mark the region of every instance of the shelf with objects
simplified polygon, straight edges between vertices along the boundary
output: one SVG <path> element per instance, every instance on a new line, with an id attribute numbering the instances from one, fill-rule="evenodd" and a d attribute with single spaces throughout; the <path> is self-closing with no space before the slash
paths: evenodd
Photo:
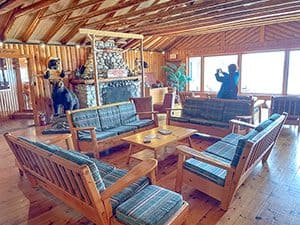
<path id="1" fill-rule="evenodd" d="M 144 62 L 143 51 L 143 35 L 105 31 L 100 31 L 88 29 L 80 29 L 78 33 L 87 35 L 91 42 L 91 53 L 88 58 L 86 64 L 78 69 L 75 73 L 74 78 L 70 81 L 76 94 L 79 98 L 81 108 L 110 104 L 127 100 L 132 97 L 140 97 L 145 95 L 145 84 L 144 67 L 141 62 Z M 116 45 L 115 41 L 109 38 L 137 39 L 140 40 L 140 59 L 135 63 L 137 64 L 134 70 L 130 70 L 128 66 L 123 59 L 122 55 L 124 50 Z"/>

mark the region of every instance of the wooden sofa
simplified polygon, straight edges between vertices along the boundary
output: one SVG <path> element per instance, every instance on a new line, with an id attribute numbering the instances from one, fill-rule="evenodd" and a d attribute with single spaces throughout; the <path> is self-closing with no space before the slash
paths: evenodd
<path id="1" fill-rule="evenodd" d="M 129 171 L 118 169 L 111 165 L 74 151 L 65 150 L 53 145 L 47 145 L 40 142 L 36 142 L 20 137 L 15 137 L 6 132 L 5 137 L 19 164 L 33 186 L 39 186 L 46 190 L 72 208 L 80 212 L 95 224 L 99 225 L 122 224 L 134 225 L 141 224 L 174 224 L 178 225 L 184 223 L 188 212 L 188 204 L 184 202 L 181 195 L 171 191 L 155 185 L 155 169 L 157 165 L 157 161 L 153 159 L 149 159 L 142 162 Z"/>
<path id="2" fill-rule="evenodd" d="M 298 133 L 300 130 L 300 96 L 272 96 L 271 101 L 271 106 L 269 112 L 270 116 L 274 113 L 281 113 L 286 112 L 288 113 L 288 117 L 286 121 L 286 124 L 293 125 L 297 125 L 298 127 Z"/>
<path id="3" fill-rule="evenodd" d="M 220 201 L 222 209 L 227 210 L 235 192 L 246 179 L 258 163 L 266 161 L 280 133 L 282 127 L 287 117 L 286 112 L 282 115 L 278 114 L 274 114 L 267 120 L 261 123 L 257 126 L 236 120 L 231 120 L 232 130 L 238 125 L 247 126 L 252 129 L 249 133 L 244 136 L 234 133 L 229 134 L 212 145 L 205 150 L 201 152 L 183 145 L 177 146 L 179 154 L 175 191 L 181 192 L 183 182 L 207 194 Z"/>
<path id="4" fill-rule="evenodd" d="M 93 152 L 95 157 L 99 158 L 99 152 L 103 151 L 109 148 L 122 144 L 121 138 L 137 132 L 143 131 L 158 126 L 158 121 L 156 112 L 141 112 L 137 113 L 135 107 L 134 103 L 125 102 L 102 106 L 87 108 L 76 110 L 66 112 L 67 117 L 74 145 L 76 150 L 81 152 Z M 152 115 L 152 119 L 139 119 L 138 115 L 148 115 Z"/>
<path id="5" fill-rule="evenodd" d="M 184 104 L 182 109 L 169 109 L 167 113 L 167 124 L 177 126 L 181 126 L 185 127 L 199 130 L 200 132 L 218 136 L 224 136 L 230 132 L 229 121 L 232 119 L 239 119 L 248 121 L 253 122 L 254 115 L 257 110 L 258 112 L 258 107 L 255 106 L 255 99 L 245 100 L 234 100 L 211 98 L 195 98 L 197 97 L 187 99 Z"/>

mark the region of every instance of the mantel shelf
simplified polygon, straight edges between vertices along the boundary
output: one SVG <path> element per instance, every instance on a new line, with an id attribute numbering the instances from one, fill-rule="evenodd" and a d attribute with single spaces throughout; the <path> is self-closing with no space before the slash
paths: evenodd
<path id="1" fill-rule="evenodd" d="M 99 78 L 99 82 L 101 83 L 114 81 L 121 80 L 135 80 L 140 79 L 143 77 L 140 75 L 138 76 L 124 77 L 108 78 Z M 81 84 L 85 84 L 90 85 L 94 84 L 94 79 L 90 79 L 86 80 L 82 79 L 72 79 L 70 82 L 74 85 Z"/>

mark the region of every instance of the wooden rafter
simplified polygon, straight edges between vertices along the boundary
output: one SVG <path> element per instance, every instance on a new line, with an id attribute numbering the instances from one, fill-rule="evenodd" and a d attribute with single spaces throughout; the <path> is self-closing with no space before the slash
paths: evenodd
<path id="1" fill-rule="evenodd" d="M 69 17 L 72 13 L 73 12 L 69 12 L 59 17 L 46 34 L 43 39 L 44 42 L 47 43 L 51 40 L 51 39 L 63 26 Z M 71 4 L 70 6 L 71 8 L 76 6 L 79 2 L 81 0 L 74 0 Z"/>
<path id="2" fill-rule="evenodd" d="M 15 14 L 18 9 L 19 8 L 16 8 L 12 10 L 3 15 L 3 19 L 4 19 L 2 22 L 2 26 L 0 28 L 0 41 L 4 41 L 6 38 L 7 33 L 11 27 L 15 20 Z"/>
<path id="3" fill-rule="evenodd" d="M 41 0 L 37 2 L 36 2 L 25 7 L 19 9 L 16 13 L 16 17 L 19 17 L 24 15 L 27 14 L 33 13 L 45 8 L 49 7 L 50 5 L 55 3 L 61 0 Z"/>
<path id="4" fill-rule="evenodd" d="M 247 10 L 240 7 L 226 11 L 225 8 L 223 13 L 219 13 L 212 11 L 202 13 L 207 13 L 206 17 L 202 15 L 197 16 L 193 17 L 186 17 L 178 18 L 178 20 L 174 21 L 169 20 L 165 21 L 160 21 L 160 23 L 149 24 L 145 30 L 143 24 L 136 28 L 132 29 L 133 32 L 146 32 L 145 34 L 153 35 L 153 31 L 148 33 L 147 30 L 153 30 L 157 33 L 155 34 L 161 34 L 165 32 L 165 31 L 172 32 L 172 30 L 177 31 L 181 29 L 185 29 L 187 30 L 193 28 L 220 23 L 220 22 L 233 21 L 236 19 L 253 18 L 258 16 L 269 17 L 274 17 L 274 15 L 279 13 L 284 12 L 288 9 L 290 10 L 292 9 L 299 8 L 299 1 L 294 1 L 286 2 L 282 3 L 282 1 L 277 1 L 280 2 L 276 5 L 267 5 L 258 9 L 256 8 L 252 8 Z M 246 11 L 248 13 L 242 13 Z"/>
<path id="5" fill-rule="evenodd" d="M 48 7 L 44 8 L 38 11 L 35 16 L 29 27 L 27 28 L 25 33 L 22 36 L 22 41 L 27 42 L 39 24 L 41 20 L 40 19 L 43 14 L 48 10 Z"/>
<path id="6" fill-rule="evenodd" d="M 118 22 L 123 20 L 129 18 L 136 16 L 140 16 L 142 14 L 148 13 L 163 9 L 170 7 L 170 5 L 176 5 L 192 2 L 192 0 L 173 0 L 171 1 L 153 5 L 149 7 L 133 11 L 124 15 L 118 16 L 111 18 L 109 18 L 105 20 L 101 20 L 93 22 L 87 24 L 86 27 L 90 28 L 100 24 L 104 24 L 103 25 L 110 22 Z"/>
<path id="7" fill-rule="evenodd" d="M 63 10 L 58 11 L 53 14 L 46 15 L 41 18 L 42 19 L 46 19 L 55 17 L 60 16 L 71 13 L 75 10 L 79 9 L 83 9 L 83 8 L 97 4 L 98 5 L 103 3 L 105 1 L 103 0 L 96 0 L 98 1 L 92 0 L 90 0 L 76 5 L 74 5 Z"/>
<path id="8" fill-rule="evenodd" d="M 125 8 L 139 4 L 145 1 L 143 0 L 130 0 L 125 2 L 118 4 L 120 3 L 115 4 L 115 5 L 102 9 L 92 12 L 86 13 L 88 14 L 73 17 L 68 20 L 68 23 L 80 22 L 81 21 L 86 20 L 86 18 L 90 18 L 104 14 L 108 12 L 114 12 L 119 10 Z"/>
<path id="9" fill-rule="evenodd" d="M 24 4 L 24 1 L 22 0 L 6 0 L 4 3 L 0 4 L 0 15 L 7 13 L 15 8 L 16 8 Z"/>
<path id="10" fill-rule="evenodd" d="M 88 21 L 90 19 L 87 19 L 78 23 L 74 26 L 73 27 L 61 40 L 60 42 L 64 44 L 65 44 L 71 40 L 78 32 L 80 28 L 84 26 Z M 88 12 L 92 12 L 98 9 L 102 3 L 103 2 L 99 2 L 99 4 L 93 5 L 94 6 L 90 8 Z"/>

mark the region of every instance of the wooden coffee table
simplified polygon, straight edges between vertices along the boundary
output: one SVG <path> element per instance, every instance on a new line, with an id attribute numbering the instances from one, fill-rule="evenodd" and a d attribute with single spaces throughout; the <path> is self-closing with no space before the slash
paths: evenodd
<path id="1" fill-rule="evenodd" d="M 127 164 L 129 164 L 131 157 L 139 160 L 143 160 L 147 158 L 153 158 L 157 159 L 157 151 L 166 146 L 173 143 L 176 143 L 185 139 L 186 139 L 191 148 L 191 143 L 190 136 L 198 132 L 197 130 L 167 125 L 157 127 L 146 131 L 140 132 L 130 136 L 122 138 L 122 140 L 128 142 L 130 145 L 129 149 L 129 153 L 127 161 Z M 144 138 L 150 135 L 159 135 L 161 138 L 155 138 L 151 139 L 151 143 L 144 143 Z M 171 131 L 171 134 L 163 135 L 157 131 L 164 129 Z M 134 154 L 134 146 L 143 150 Z"/>

